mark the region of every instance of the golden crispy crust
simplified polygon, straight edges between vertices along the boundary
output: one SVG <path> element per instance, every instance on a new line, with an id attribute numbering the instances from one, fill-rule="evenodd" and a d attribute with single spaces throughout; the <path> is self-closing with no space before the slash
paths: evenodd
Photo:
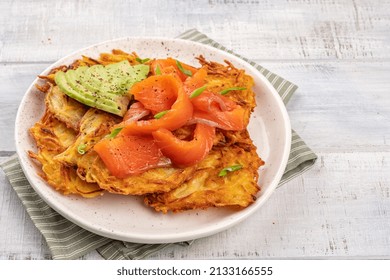
<path id="1" fill-rule="evenodd" d="M 246 90 L 239 90 L 231 91 L 227 94 L 225 96 L 231 99 L 241 106 L 247 109 L 247 118 L 249 119 L 250 114 L 256 106 L 255 96 L 252 90 L 254 83 L 253 78 L 246 74 L 244 70 L 235 68 L 229 61 L 225 61 L 226 65 L 214 62 L 208 61 L 202 56 L 197 58 L 201 65 L 206 69 L 207 73 L 206 81 L 208 90 L 215 92 L 219 92 L 225 89 L 235 87 L 239 87 L 246 88 Z"/>
<path id="2" fill-rule="evenodd" d="M 69 128 L 63 123 L 57 120 L 53 114 L 47 109 L 40 121 L 35 124 L 29 131 L 36 143 L 38 150 L 47 150 L 58 154 L 65 150 L 68 146 L 72 144 L 76 138 L 77 133 L 73 129 Z"/>
<path id="3" fill-rule="evenodd" d="M 29 151 L 29 156 L 41 164 L 42 171 L 39 175 L 48 182 L 48 184 L 57 190 L 65 194 L 77 194 L 86 197 L 94 197 L 103 193 L 98 185 L 85 182 L 79 177 L 74 169 L 55 160 L 55 156 L 62 152 L 76 140 L 76 132 L 57 119 L 51 112 L 47 110 L 42 119 L 38 122 L 30 129 L 30 133 L 37 144 L 38 152 L 36 153 Z"/>
<path id="4" fill-rule="evenodd" d="M 61 92 L 58 86 L 51 86 L 51 88 L 46 95 L 45 99 L 45 103 L 47 110 L 53 114 L 55 118 L 64 123 L 67 127 L 71 128 L 76 131 L 78 131 L 80 126 L 80 122 L 82 118 L 88 109 L 87 107 L 73 99 Z"/>
<path id="5" fill-rule="evenodd" d="M 57 155 L 55 158 L 58 161 L 69 166 L 77 167 L 79 160 L 83 157 L 78 150 L 79 146 L 83 146 L 85 152 L 92 150 L 94 145 L 104 137 L 110 133 L 110 128 L 119 122 L 121 120 L 119 118 L 113 115 L 97 109 L 91 108 L 83 115 L 80 121 L 80 128 L 77 136 L 73 143 L 63 152 Z"/>

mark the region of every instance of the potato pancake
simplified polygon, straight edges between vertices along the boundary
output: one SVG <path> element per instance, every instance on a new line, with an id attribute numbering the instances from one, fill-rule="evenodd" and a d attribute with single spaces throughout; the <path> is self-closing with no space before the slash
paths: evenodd
<path id="1" fill-rule="evenodd" d="M 54 160 L 55 156 L 62 152 L 76 140 L 76 132 L 57 119 L 51 112 L 47 111 L 39 122 L 38 122 L 30 129 L 30 133 L 36 142 L 39 151 L 36 153 L 29 151 L 29 156 L 33 159 L 37 160 L 42 166 L 42 171 L 39 175 L 44 179 L 54 188 L 64 194 L 77 194 L 86 197 L 94 197 L 103 193 L 98 185 L 84 182 L 77 174 L 75 169 Z"/>
<path id="2" fill-rule="evenodd" d="M 57 119 L 66 124 L 67 127 L 71 128 L 76 131 L 79 130 L 81 118 L 82 118 L 88 109 L 87 107 L 80 103 L 72 99 L 59 90 L 58 86 L 51 86 L 49 90 L 45 99 L 46 107 Z"/>
<path id="3" fill-rule="evenodd" d="M 260 188 L 257 183 L 259 178 L 258 170 L 264 163 L 258 155 L 255 147 L 246 129 L 229 129 L 222 127 L 216 127 L 211 150 L 195 164 L 188 166 L 175 165 L 172 158 L 139 174 L 132 174 L 124 178 L 118 178 L 112 175 L 110 171 L 94 148 L 95 144 L 104 139 L 111 138 L 110 134 L 124 123 L 122 118 L 101 110 L 89 107 L 69 97 L 56 83 L 55 74 L 60 71 L 66 72 L 70 69 L 75 70 L 80 67 L 86 68 L 95 65 L 109 65 L 127 60 L 131 66 L 141 64 L 153 65 L 157 61 L 145 62 L 138 57 L 136 53 L 127 53 L 121 50 L 113 50 L 112 53 L 103 53 L 96 59 L 84 56 L 70 65 L 55 68 L 46 76 L 40 77 L 44 83 L 36 87 L 46 94 L 45 101 L 46 110 L 44 116 L 29 130 L 37 146 L 37 152 L 29 151 L 30 157 L 40 163 L 42 171 L 40 175 L 55 189 L 66 195 L 73 194 L 89 198 L 108 192 L 121 195 L 143 195 L 145 204 L 163 213 L 197 209 L 205 209 L 209 207 L 231 207 L 239 209 L 246 207 L 253 203 Z M 254 83 L 252 78 L 243 70 L 235 68 L 228 60 L 224 64 L 208 61 L 201 56 L 197 58 L 205 75 L 204 82 L 207 86 L 208 95 L 216 97 L 209 103 L 209 112 L 217 108 L 221 114 L 237 108 L 242 117 L 241 122 L 247 126 L 251 114 L 256 104 L 255 95 L 252 89 Z M 194 141 L 194 132 L 199 120 L 194 118 L 183 126 L 172 130 L 172 135 L 184 143 Z M 175 78 L 181 70 L 181 76 L 187 77 L 179 61 L 162 69 L 165 76 L 170 72 Z M 143 120 L 153 120 L 153 115 L 148 113 L 140 115 Z M 160 69 L 151 69 L 149 75 L 159 75 Z M 205 119 L 202 124 L 210 125 L 214 121 Z M 207 114 L 207 105 L 204 110 L 202 114 Z M 191 67 L 194 75 L 197 68 Z M 194 79 L 193 84 L 200 83 Z"/>

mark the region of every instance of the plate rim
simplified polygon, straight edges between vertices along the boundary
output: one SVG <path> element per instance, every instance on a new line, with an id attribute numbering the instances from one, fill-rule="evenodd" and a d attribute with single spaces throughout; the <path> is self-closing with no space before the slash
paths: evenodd
<path id="1" fill-rule="evenodd" d="M 237 60 L 258 75 L 273 95 L 280 109 L 284 124 L 286 126 L 283 157 L 279 168 L 275 175 L 274 179 L 269 184 L 266 191 L 261 194 L 262 201 L 252 207 L 246 208 L 244 214 L 233 220 L 221 226 L 204 229 L 195 233 L 190 237 L 186 236 L 181 236 L 179 232 L 171 233 L 157 239 L 153 236 L 149 237 L 131 234 L 126 236 L 97 228 L 83 221 L 80 221 L 72 215 L 63 210 L 47 197 L 36 187 L 27 171 L 22 159 L 22 153 L 25 153 L 18 144 L 19 140 L 17 125 L 20 121 L 21 116 L 20 112 L 22 106 L 26 101 L 28 93 L 32 91 L 35 85 L 39 80 L 38 75 L 32 82 L 25 92 L 18 108 L 15 121 L 15 129 L 14 136 L 17 155 L 24 174 L 31 186 L 44 201 L 55 211 L 70 221 L 83 228 L 98 235 L 109 238 L 132 242 L 152 244 L 158 243 L 177 242 L 190 240 L 208 236 L 221 232 L 238 224 L 250 216 L 262 206 L 269 198 L 275 190 L 281 179 L 287 164 L 291 147 L 291 125 L 289 115 L 280 95 L 264 75 L 248 62 L 243 59 L 224 50 L 219 49 L 212 46 L 184 39 L 153 36 L 130 36 L 126 37 L 121 37 L 96 43 L 83 48 L 78 49 L 58 59 L 43 70 L 39 75 L 46 73 L 66 59 L 93 48 L 106 44 L 110 44 L 127 40 L 141 40 L 164 41 L 181 42 L 182 44 L 195 45 L 221 54 L 228 59 Z"/>

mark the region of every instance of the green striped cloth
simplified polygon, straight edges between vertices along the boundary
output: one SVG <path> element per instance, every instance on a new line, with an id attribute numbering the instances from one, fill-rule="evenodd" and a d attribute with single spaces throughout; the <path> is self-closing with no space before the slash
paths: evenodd
<path id="1" fill-rule="evenodd" d="M 43 235 L 51 251 L 53 259 L 76 259 L 96 249 L 105 259 L 141 259 L 155 252 L 173 244 L 139 244 L 114 240 L 94 234 L 78 226 L 64 218 L 48 206 L 37 194 L 29 184 L 20 166 L 17 156 L 15 154 L 1 164 L 1 165 L 11 185 L 14 189 L 21 200 L 33 222 Z M 285 103 L 287 103 L 297 86 L 253 62 L 236 54 L 194 29 L 192 29 L 178 37 L 181 38 L 206 44 L 224 50 L 237 56 L 248 62 L 256 68 L 273 84 Z M 317 157 L 306 145 L 302 139 L 293 130 L 292 135 L 292 145 L 289 160 L 285 172 L 279 185 L 284 183 L 301 174 L 306 170 L 313 165 Z M 174 243 L 185 246 L 191 244 L 192 241 L 186 242 Z"/>

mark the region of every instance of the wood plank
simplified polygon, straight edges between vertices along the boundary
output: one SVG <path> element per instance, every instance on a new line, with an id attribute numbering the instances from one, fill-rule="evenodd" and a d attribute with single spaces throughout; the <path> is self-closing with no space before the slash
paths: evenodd
<path id="1" fill-rule="evenodd" d="M 172 246 L 155 254 L 151 259 L 217 259 L 310 258 L 388 258 L 390 254 L 390 221 L 388 217 L 390 210 L 390 152 L 339 153 L 320 153 L 317 164 L 302 176 L 293 180 L 276 190 L 267 203 L 252 216 L 237 226 L 216 235 L 198 240 L 190 247 Z M 39 259 L 49 257 L 49 252 L 40 234 L 31 223 L 18 199 L 0 170 L 0 207 L 0 259 Z M 86 258 L 100 258 L 95 252 Z"/>
<path id="2" fill-rule="evenodd" d="M 14 136 L 14 129 L 17 110 L 24 94 L 37 75 L 43 71 L 49 64 L 0 64 L 0 82 L 2 86 L 0 90 L 0 102 L 1 106 L 0 115 L 0 135 L 1 139 L 0 144 L 0 151 L 15 151 Z"/>
<path id="3" fill-rule="evenodd" d="M 293 127 L 314 150 L 319 152 L 344 151 L 389 151 L 390 133 L 388 126 L 390 118 L 390 81 L 388 77 L 390 67 L 388 63 L 379 61 L 361 62 L 310 61 L 306 62 L 265 62 L 257 61 L 271 70 L 298 84 L 299 88 L 291 100 L 287 107 Z M 0 114 L 0 151 L 11 151 L 15 150 L 13 134 L 16 111 L 19 103 L 26 89 L 36 75 L 45 68 L 48 64 L 1 64 L 0 68 L 1 100 L 2 108 Z"/>
<path id="4" fill-rule="evenodd" d="M 292 1 L 280 0 L 249 1 L 243 0 L 162 1 L 133 1 L 119 0 L 107 5 L 107 1 L 101 0 L 92 2 L 85 0 L 73 2 L 64 0 L 52 2 L 27 0 L 21 1 L 4 0 L 0 4 L 0 62 L 42 61 L 47 62 L 56 60 L 69 53 L 92 44 L 111 39 L 128 36 L 159 36 L 174 37 L 191 28 L 197 28 L 229 47 L 244 55 L 258 60 L 271 59 L 359 59 L 390 58 L 390 40 L 388 31 L 390 23 L 390 2 L 378 0 L 371 1 L 296 0 Z"/>
<path id="5" fill-rule="evenodd" d="M 390 97 L 388 93 L 390 89 L 390 82 L 388 78 L 390 70 L 385 62 L 339 62 L 314 62 L 292 63 L 263 63 L 263 65 L 296 83 L 299 87 L 287 106 L 292 126 L 315 151 L 322 152 L 355 152 L 378 151 L 389 151 L 390 132 L 388 125 L 390 118 Z"/>

